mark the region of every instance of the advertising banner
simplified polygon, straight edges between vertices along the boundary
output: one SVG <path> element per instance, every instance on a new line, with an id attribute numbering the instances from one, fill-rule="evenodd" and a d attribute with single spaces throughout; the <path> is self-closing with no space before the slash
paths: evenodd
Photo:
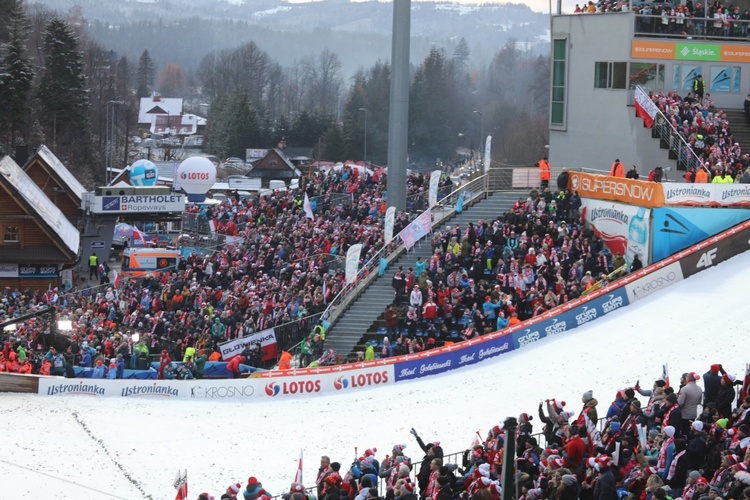
<path id="1" fill-rule="evenodd" d="M 384 237 L 385 244 L 387 245 L 391 242 L 393 238 L 393 234 L 395 217 L 396 207 L 392 206 L 387 208 L 385 216 Z"/>
<path id="2" fill-rule="evenodd" d="M 18 268 L 18 276 L 21 278 L 58 278 L 58 270 L 57 265 L 37 265 L 21 264 Z"/>
<path id="3" fill-rule="evenodd" d="M 656 59 L 702 61 L 714 62 L 718 61 L 750 63 L 750 48 L 744 45 L 694 42 L 681 42 L 632 40 L 631 45 L 631 57 L 639 59 Z"/>
<path id="4" fill-rule="evenodd" d="M 664 192 L 661 183 L 652 182 L 577 172 L 570 172 L 569 187 L 572 191 L 577 191 L 582 198 L 589 198 L 622 202 L 649 208 L 664 206 Z"/>
<path id="5" fill-rule="evenodd" d="M 656 262 L 670 256 L 675 253 L 750 219 L 750 210 L 745 209 L 691 208 L 674 207 L 666 208 L 653 209 L 653 223 L 652 260 Z"/>
<path id="6" fill-rule="evenodd" d="M 435 170 L 431 172 L 430 178 L 428 196 L 428 206 L 431 207 L 436 205 L 440 180 L 442 175 L 442 170 Z"/>
<path id="7" fill-rule="evenodd" d="M 750 249 L 750 221 L 747 221 L 728 230 L 721 235 L 708 238 L 698 245 L 698 248 L 683 256 L 681 252 L 675 255 L 680 259 L 683 277 L 687 278 L 699 272 L 731 258 Z"/>
<path id="8" fill-rule="evenodd" d="M 19 269 L 19 264 L 0 264 L 0 278 L 14 278 L 18 277 Z"/>
<path id="9" fill-rule="evenodd" d="M 627 284 L 624 287 L 626 291 L 629 303 L 633 303 L 678 282 L 683 280 L 682 267 L 676 262 L 672 262 L 664 267 Z"/>
<path id="10" fill-rule="evenodd" d="M 701 206 L 728 207 L 735 206 L 750 206 L 750 185 L 736 184 L 664 184 L 665 205 Z"/>
<path id="11" fill-rule="evenodd" d="M 587 225 L 593 228 L 594 232 L 605 244 L 612 253 L 619 253 L 625 257 L 629 266 L 632 262 L 636 254 L 644 266 L 649 263 L 650 234 L 649 227 L 650 211 L 646 208 L 618 203 L 588 199 L 584 199 L 582 205 L 582 215 Z"/>
<path id="12" fill-rule="evenodd" d="M 457 359 L 460 345 L 454 344 L 456 351 L 447 349 L 438 354 L 427 356 L 418 356 L 412 360 L 407 356 L 403 357 L 404 361 L 397 362 L 395 366 L 395 380 L 396 382 L 440 374 L 458 367 Z"/>
<path id="13" fill-rule="evenodd" d="M 431 232 L 431 209 L 429 209 L 424 212 L 408 225 L 405 229 L 401 231 L 400 236 L 407 250 L 411 249 L 417 241 Z"/>
<path id="14" fill-rule="evenodd" d="M 112 196 L 95 196 L 91 210 L 95 213 L 142 213 L 165 212 L 184 212 L 185 208 L 185 197 L 181 195 L 134 195 Z"/>
<path id="15" fill-rule="evenodd" d="M 491 148 L 492 136 L 488 135 L 486 139 L 485 145 L 484 156 L 484 173 L 488 173 L 491 166 Z"/>
<path id="16" fill-rule="evenodd" d="M 279 372 L 270 373 L 268 378 L 255 379 L 263 385 L 261 391 L 264 398 L 287 398 L 297 396 L 309 397 L 313 395 L 368 388 L 393 383 L 394 379 L 394 364 L 387 364 L 383 361 L 368 362 L 366 368 L 348 369 L 341 365 L 317 369 L 305 370 L 305 374 L 295 375 L 293 370 L 289 376 Z"/>
<path id="17" fill-rule="evenodd" d="M 346 283 L 349 284 L 355 281 L 358 272 L 360 255 L 362 248 L 362 244 L 356 244 L 348 248 L 345 264 L 345 275 Z"/>
<path id="18" fill-rule="evenodd" d="M 263 353 L 263 361 L 275 359 L 277 355 L 277 344 L 274 329 L 270 328 L 254 334 L 225 342 L 219 345 L 220 351 L 224 360 L 228 360 L 242 352 L 246 344 L 252 344 L 260 342 Z"/>
<path id="19" fill-rule="evenodd" d="M 750 206 L 750 185 L 746 184 L 712 184 L 715 188 L 715 196 L 712 204 L 720 206 Z"/>

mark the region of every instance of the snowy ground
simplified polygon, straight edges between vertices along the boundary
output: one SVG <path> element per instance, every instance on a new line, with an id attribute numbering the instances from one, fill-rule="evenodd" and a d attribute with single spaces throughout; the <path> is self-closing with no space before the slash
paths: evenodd
<path id="1" fill-rule="evenodd" d="M 522 412 L 535 413 L 539 401 L 553 397 L 567 401 L 570 408 L 580 410 L 580 394 L 592 388 L 604 414 L 617 389 L 640 380 L 647 386 L 660 374 L 662 364 L 668 361 L 673 382 L 685 371 L 706 372 L 710 364 L 722 362 L 726 369 L 740 376 L 747 360 L 747 341 L 741 319 L 748 310 L 746 291 L 750 276 L 750 254 L 745 254 L 675 285 L 664 292 L 567 333 L 471 367 L 430 378 L 362 392 L 337 394 L 308 400 L 270 401 L 266 404 L 200 403 L 189 401 L 98 399 L 82 397 L 56 398 L 21 395 L 0 395 L 0 427 L 6 429 L 0 463 L 0 487 L 5 498 L 33 498 L 52 494 L 57 499 L 102 498 L 174 498 L 172 483 L 177 468 L 187 468 L 191 499 L 204 490 L 219 497 L 231 482 L 246 483 L 248 476 L 256 476 L 275 495 L 289 488 L 301 447 L 305 452 L 304 483 L 312 484 L 322 453 L 347 467 L 355 456 L 355 449 L 377 448 L 380 459 L 397 443 L 408 443 L 407 454 L 419 459 L 423 455 L 408 431 L 414 426 L 425 440 L 439 439 L 447 453 L 463 450 L 470 444 L 473 435 Z"/>

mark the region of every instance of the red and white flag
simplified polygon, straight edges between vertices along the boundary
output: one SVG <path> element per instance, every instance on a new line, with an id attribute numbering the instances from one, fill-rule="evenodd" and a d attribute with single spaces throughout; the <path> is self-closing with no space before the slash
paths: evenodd
<path id="1" fill-rule="evenodd" d="M 131 246 L 136 247 L 142 247 L 146 246 L 146 238 L 144 234 L 136 228 L 133 228 L 132 233 L 131 242 Z"/>
<path id="2" fill-rule="evenodd" d="M 472 449 L 476 446 L 481 446 L 483 442 L 479 431 L 476 431 L 474 437 L 472 441 Z"/>
<path id="3" fill-rule="evenodd" d="M 663 369 L 661 379 L 664 380 L 666 388 L 670 387 L 669 377 L 668 368 L 668 364 L 664 363 L 666 364 L 663 364 Z"/>
<path id="4" fill-rule="evenodd" d="M 300 456 L 299 458 L 297 470 L 295 474 L 294 482 L 300 484 L 304 484 L 303 481 L 303 451 L 301 448 L 300 452 Z"/>
<path id="5" fill-rule="evenodd" d="M 179 469 L 177 472 L 176 477 L 174 482 L 174 486 L 177 491 L 176 495 L 175 500 L 188 500 L 188 492 L 187 473 L 186 468 L 182 473 Z"/>
<path id="6" fill-rule="evenodd" d="M 308 196 L 305 192 L 303 207 L 306 217 L 314 221 L 314 216 L 311 204 Z"/>
<path id="7" fill-rule="evenodd" d="M 586 412 L 583 413 L 583 414 L 586 427 L 588 435 L 589 452 L 591 456 L 596 456 L 596 449 L 603 446 L 601 434 L 595 425 Z"/>
<path id="8" fill-rule="evenodd" d="M 115 271 L 113 272 L 115 273 L 114 280 L 114 285 L 116 289 L 119 289 L 121 281 L 121 276 L 119 272 Z"/>
<path id="9" fill-rule="evenodd" d="M 638 86 L 635 91 L 635 103 L 636 115 L 642 119 L 647 127 L 651 128 L 658 112 L 658 108 L 645 92 Z"/>

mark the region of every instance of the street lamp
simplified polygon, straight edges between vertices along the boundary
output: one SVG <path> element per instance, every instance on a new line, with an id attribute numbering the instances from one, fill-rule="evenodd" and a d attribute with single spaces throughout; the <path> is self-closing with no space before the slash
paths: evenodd
<path id="1" fill-rule="evenodd" d="M 363 160 L 364 160 L 365 167 L 367 167 L 367 139 L 368 117 L 368 110 L 365 108 L 359 108 L 358 112 L 359 111 L 364 111 L 365 115 L 364 139 L 364 156 Z"/>
<path id="2" fill-rule="evenodd" d="M 483 114 L 482 112 L 478 110 L 474 110 L 473 113 L 478 114 L 480 117 L 480 133 L 479 150 L 480 152 L 483 145 L 484 138 L 483 127 Z M 480 155 L 481 157 L 481 152 Z"/>
<path id="3" fill-rule="evenodd" d="M 109 100 L 106 105 L 106 128 L 105 132 L 106 136 L 105 161 L 105 185 L 108 185 L 110 181 L 110 173 L 114 163 L 114 153 L 112 150 L 112 142 L 115 135 L 115 113 L 114 106 L 124 104 L 124 101 Z M 112 111 L 110 114 L 110 106 L 112 106 Z"/>

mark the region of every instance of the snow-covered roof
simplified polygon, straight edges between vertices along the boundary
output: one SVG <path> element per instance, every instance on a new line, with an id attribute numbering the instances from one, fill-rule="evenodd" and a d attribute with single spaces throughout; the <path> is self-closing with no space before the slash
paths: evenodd
<path id="1" fill-rule="evenodd" d="M 87 191 L 82 185 L 65 166 L 47 147 L 46 145 L 42 145 L 39 149 L 36 154 L 50 166 L 71 191 L 73 193 L 78 196 L 79 200 L 83 198 L 83 194 L 87 192 Z"/>
<path id="2" fill-rule="evenodd" d="M 19 194 L 38 216 L 38 220 L 53 230 L 70 250 L 77 255 L 79 250 L 80 234 L 77 228 L 71 224 L 64 214 L 59 209 L 15 162 L 11 157 L 6 156 L 0 160 L 0 176 L 6 180 L 9 186 Z"/>
<path id="3" fill-rule="evenodd" d="M 153 123 L 153 117 L 160 114 L 174 116 L 179 116 L 183 110 L 183 98 L 168 98 L 151 96 L 141 98 L 140 102 L 138 123 Z"/>

